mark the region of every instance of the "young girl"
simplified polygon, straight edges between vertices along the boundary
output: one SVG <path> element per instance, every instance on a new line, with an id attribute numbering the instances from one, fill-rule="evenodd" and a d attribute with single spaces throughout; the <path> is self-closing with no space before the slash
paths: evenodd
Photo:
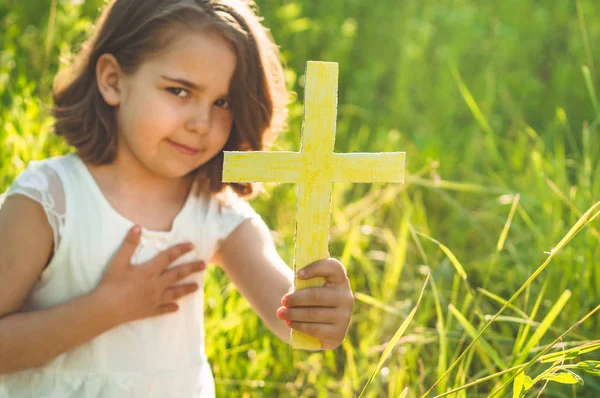
<path id="1" fill-rule="evenodd" d="M 273 333 L 287 343 L 290 327 L 318 338 L 326 350 L 338 347 L 346 334 L 354 301 L 344 268 L 337 260 L 325 259 L 308 266 L 306 278 L 325 276 L 326 286 L 293 292 L 293 273 L 276 252 L 267 227 L 245 200 L 256 188 L 249 184 L 225 184 L 221 182 L 223 150 L 261 150 L 283 125 L 287 95 L 277 49 L 247 2 L 240 0 L 113 0 L 97 23 L 97 31 L 72 67 L 57 76 L 54 93 L 56 132 L 76 148 L 76 153 L 31 163 L 13 184 L 0 211 L 0 397 L 214 397 L 214 381 L 204 350 L 203 311 L 203 271 L 207 262 L 219 264 Z"/>

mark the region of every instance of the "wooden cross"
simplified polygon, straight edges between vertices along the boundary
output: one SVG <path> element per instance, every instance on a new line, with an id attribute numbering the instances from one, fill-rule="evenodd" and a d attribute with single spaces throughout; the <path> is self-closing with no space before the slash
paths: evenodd
<path id="1" fill-rule="evenodd" d="M 333 153 L 336 127 L 338 71 L 338 63 L 311 62 L 307 66 L 305 90 L 304 119 L 300 152 L 225 152 L 223 175 L 223 182 L 260 182 L 297 183 L 297 213 L 295 223 L 295 240 L 294 273 L 313 262 L 327 257 L 328 247 L 332 182 L 352 182 L 356 183 L 379 182 L 404 182 L 405 152 L 377 153 L 355 153 L 343 154 Z M 292 349 L 319 350 L 323 346 L 318 339 L 292 329 L 290 343 Z M 323 277 L 306 280 L 295 279 L 295 289 L 324 286 L 325 282 Z"/>

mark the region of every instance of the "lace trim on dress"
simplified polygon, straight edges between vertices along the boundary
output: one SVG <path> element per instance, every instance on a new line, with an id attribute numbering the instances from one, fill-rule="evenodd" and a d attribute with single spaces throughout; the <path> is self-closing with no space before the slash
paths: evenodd
<path id="1" fill-rule="evenodd" d="M 66 218 L 65 194 L 62 183 L 56 171 L 45 163 L 35 161 L 30 163 L 27 169 L 19 175 L 7 192 L 0 197 L 0 205 L 1 207 L 7 197 L 18 194 L 25 196 L 39 203 L 43 208 L 53 231 L 54 243 L 54 254 L 59 246 L 63 234 Z"/>

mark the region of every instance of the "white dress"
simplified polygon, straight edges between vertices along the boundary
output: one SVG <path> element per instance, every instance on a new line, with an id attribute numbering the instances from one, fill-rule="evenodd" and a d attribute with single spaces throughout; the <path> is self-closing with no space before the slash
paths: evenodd
<path id="1" fill-rule="evenodd" d="M 182 282 L 197 282 L 200 290 L 179 300 L 180 309 L 177 313 L 139 320 L 121 325 L 57 357 L 40 367 L 0 376 L 0 398 L 41 398 L 45 397 L 68 398 L 198 398 L 215 397 L 214 380 L 205 352 L 204 329 L 203 272 L 191 275 Z M 77 155 L 71 154 L 29 164 L 27 169 L 17 178 L 6 195 L 22 194 L 40 203 L 44 208 L 53 231 L 56 244 L 53 259 L 41 275 L 21 311 L 34 311 L 66 302 L 91 291 L 96 287 L 107 265 L 133 223 L 122 216 L 109 204 L 85 165 Z M 143 230 L 140 245 L 132 259 L 133 264 L 145 262 L 164 249 L 180 242 L 191 241 L 197 248 L 172 264 L 200 260 L 210 261 L 220 241 L 227 237 L 243 220 L 258 216 L 246 202 L 230 194 L 228 200 L 207 195 L 197 196 L 191 194 L 168 232 Z"/>

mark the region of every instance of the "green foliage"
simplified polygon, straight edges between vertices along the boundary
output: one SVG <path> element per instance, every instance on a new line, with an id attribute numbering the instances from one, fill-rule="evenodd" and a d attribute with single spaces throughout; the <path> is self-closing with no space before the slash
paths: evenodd
<path id="1" fill-rule="evenodd" d="M 600 41 L 600 10 L 592 0 L 509 0 L 493 2 L 470 0 L 376 0 L 259 0 L 259 7 L 286 59 L 288 84 L 299 95 L 291 107 L 290 129 L 279 138 L 277 149 L 298 149 L 302 113 L 303 73 L 308 59 L 340 62 L 340 80 L 337 151 L 407 151 L 407 185 L 341 184 L 334 186 L 331 253 L 345 263 L 357 298 L 349 336 L 340 349 L 322 353 L 294 352 L 272 335 L 219 269 L 210 269 L 206 283 L 206 338 L 219 396 L 355 396 L 365 389 L 365 397 L 411 397 L 445 393 L 457 397 L 486 396 L 496 390 L 504 396 L 535 396 L 543 389 L 544 396 L 600 396 L 597 332 L 600 322 L 595 312 L 600 299 L 600 235 L 595 204 L 600 198 L 599 128 L 600 53 L 593 46 Z M 91 30 L 103 0 L 86 0 L 80 5 L 68 0 L 0 0 L 0 190 L 4 190 L 30 160 L 64 153 L 71 149 L 52 135 L 51 83 L 63 60 L 69 60 Z M 285 260 L 292 260 L 295 187 L 268 185 L 267 193 L 252 203 L 276 232 L 275 239 Z M 428 273 L 432 277 L 417 311 L 412 311 Z"/>

